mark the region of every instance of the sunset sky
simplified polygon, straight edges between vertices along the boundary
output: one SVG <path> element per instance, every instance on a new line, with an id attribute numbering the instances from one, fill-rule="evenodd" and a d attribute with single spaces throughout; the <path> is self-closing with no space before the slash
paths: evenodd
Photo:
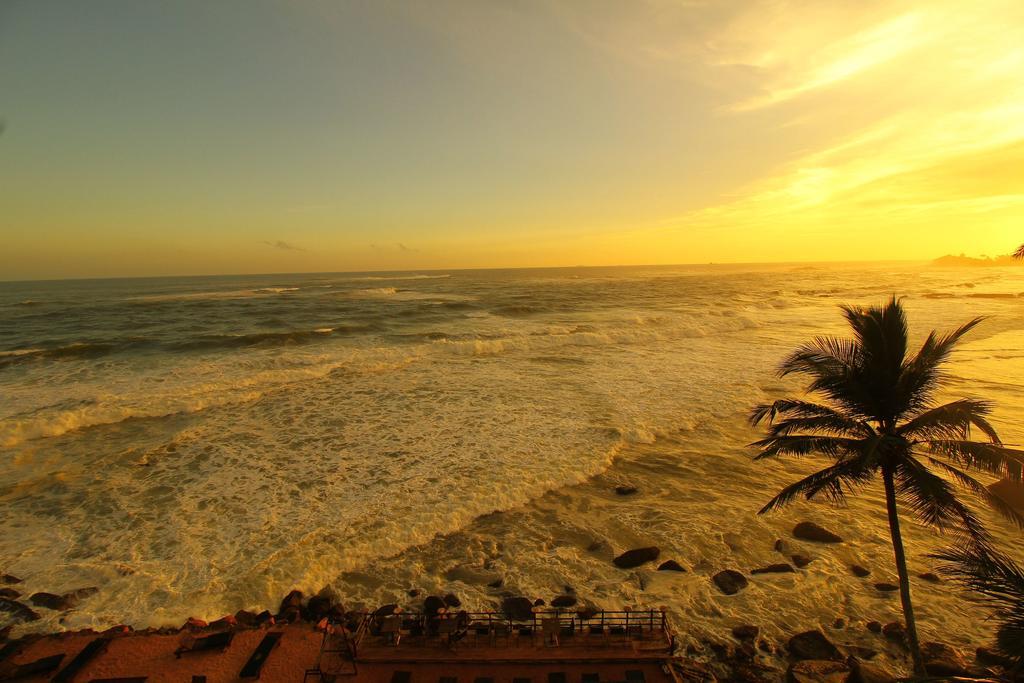
<path id="1" fill-rule="evenodd" d="M 0 279 L 218 273 L 814 260 L 929 259 L 946 253 L 1007 254 L 1024 241 L 1024 6 L 1021 0 L 785 2 L 670 0 L 561 0 L 354 2 L 308 0 L 98 1 L 1 0 L 0 10 L 0 211 Z"/>

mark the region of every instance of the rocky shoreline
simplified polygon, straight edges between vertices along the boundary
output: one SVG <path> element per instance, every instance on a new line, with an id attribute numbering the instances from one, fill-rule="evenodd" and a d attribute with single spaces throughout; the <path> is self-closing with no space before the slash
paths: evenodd
<path id="1" fill-rule="evenodd" d="M 723 625 L 722 636 L 702 634 L 677 653 L 697 663 L 709 680 L 763 683 L 772 681 L 872 683 L 897 680 L 897 675 L 875 660 L 884 652 L 894 662 L 907 659 L 904 628 L 901 622 L 868 621 L 862 624 L 846 623 L 841 617 L 832 624 L 828 635 L 820 628 L 797 633 L 783 641 L 767 638 L 756 624 Z M 329 622 L 354 626 L 369 611 L 382 616 L 403 608 L 429 614 L 461 608 L 462 602 L 455 593 L 421 596 L 419 589 L 408 589 L 409 605 L 388 604 L 370 610 L 359 604 L 347 609 L 334 589 L 327 587 L 310 597 L 295 589 L 283 597 L 275 612 L 242 610 L 209 622 L 192 616 L 179 626 L 152 627 L 136 630 L 128 625 L 118 625 L 101 632 L 112 637 L 152 634 L 167 635 L 237 629 L 260 629 L 276 625 L 306 623 L 324 629 Z M 66 612 L 99 590 L 94 587 L 84 587 L 61 594 L 38 592 L 23 598 L 17 587 L 23 582 L 16 576 L 3 573 L 0 577 L 0 613 L 9 623 L 0 630 L 0 662 L 24 645 L 48 635 L 34 632 L 11 640 L 12 626 L 41 619 L 35 608 Z M 926 642 L 921 645 L 929 674 L 940 679 L 1008 680 L 1009 663 L 991 648 L 978 647 L 970 655 L 942 642 Z M 774 550 L 788 560 L 746 570 L 727 567 L 710 576 L 711 583 L 724 595 L 733 595 L 747 588 L 751 575 L 798 572 L 812 563 L 815 558 L 783 539 L 776 540 Z M 599 608 L 577 595 L 573 587 L 567 586 L 549 601 L 505 593 L 496 609 L 513 620 L 527 621 L 533 618 L 536 606 L 575 612 L 584 617 L 598 613 Z M 812 522 L 801 522 L 792 529 L 793 538 L 824 547 L 843 542 L 843 538 Z M 662 559 L 660 549 L 654 546 L 629 549 L 613 558 L 612 564 L 624 570 L 644 566 Z M 898 585 L 883 581 L 871 581 L 872 569 L 851 563 L 849 572 L 867 583 L 866 588 L 886 593 L 898 590 Z M 877 647 L 839 643 L 843 634 L 859 627 L 877 639 Z M 672 558 L 658 564 L 657 571 L 687 572 L 687 568 Z M 98 633 L 91 629 L 48 634 L 57 637 Z M 942 582 L 938 575 L 928 572 L 917 575 L 923 581 Z"/>

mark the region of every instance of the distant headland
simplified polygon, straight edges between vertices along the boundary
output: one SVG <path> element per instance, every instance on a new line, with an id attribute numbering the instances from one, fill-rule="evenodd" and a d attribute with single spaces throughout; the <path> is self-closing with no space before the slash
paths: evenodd
<path id="1" fill-rule="evenodd" d="M 958 267 L 1024 266 L 1024 260 L 1015 259 L 1009 254 L 992 257 L 985 256 L 975 257 L 967 256 L 961 253 L 960 255 L 945 255 L 932 261 L 931 265 L 937 266 Z"/>

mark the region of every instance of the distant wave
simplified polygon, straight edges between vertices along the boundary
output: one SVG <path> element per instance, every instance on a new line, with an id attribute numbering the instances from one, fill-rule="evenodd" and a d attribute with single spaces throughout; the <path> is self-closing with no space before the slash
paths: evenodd
<path id="1" fill-rule="evenodd" d="M 299 291 L 300 287 L 264 287 L 266 288 L 248 289 L 224 290 L 201 292 L 162 294 L 127 297 L 128 301 L 140 303 L 156 303 L 180 301 L 193 301 L 227 299 L 245 298 L 281 294 L 290 292 Z"/>
<path id="2" fill-rule="evenodd" d="M 368 276 L 348 278 L 352 281 L 381 281 L 404 280 L 420 280 L 443 279 L 451 277 L 450 274 L 441 274 L 437 275 L 419 275 L 389 276 Z"/>
<path id="3" fill-rule="evenodd" d="M 237 334 L 205 335 L 174 342 L 158 342 L 149 338 L 135 337 L 101 341 L 76 342 L 51 348 L 31 348 L 4 350 L 0 351 L 0 368 L 14 364 L 46 360 L 80 360 L 101 357 L 116 353 L 141 349 L 165 350 L 175 352 L 256 347 L 270 347 L 305 344 L 330 336 L 340 336 L 363 333 L 374 328 L 364 325 L 340 325 L 307 330 Z"/>

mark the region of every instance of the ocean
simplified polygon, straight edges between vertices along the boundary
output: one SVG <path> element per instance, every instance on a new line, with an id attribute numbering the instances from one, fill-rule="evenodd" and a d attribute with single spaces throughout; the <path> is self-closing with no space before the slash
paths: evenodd
<path id="1" fill-rule="evenodd" d="M 977 396 L 996 402 L 993 422 L 1007 443 L 1024 444 L 1024 268 L 939 268 L 913 263 L 646 267 L 238 276 L 1 283 L 0 288 L 0 571 L 20 576 L 22 593 L 99 588 L 72 612 L 50 612 L 21 630 L 179 624 L 189 617 L 214 618 L 242 609 L 274 608 L 286 591 L 334 587 L 349 608 L 394 602 L 415 607 L 424 595 L 455 592 L 468 608 L 493 608 L 506 593 L 549 599 L 571 588 L 582 601 L 609 608 L 666 606 L 685 643 L 709 635 L 722 641 L 737 623 L 757 623 L 769 639 L 820 626 L 839 642 L 881 647 L 862 622 L 899 618 L 899 598 L 873 589 L 873 582 L 896 580 L 879 483 L 841 506 L 802 501 L 781 512 L 758 516 L 756 511 L 781 487 L 822 464 L 820 460 L 751 462 L 757 432 L 744 421 L 752 405 L 800 390 L 799 380 L 778 380 L 773 371 L 789 350 L 818 334 L 845 334 L 839 304 L 878 304 L 894 293 L 904 298 L 914 339 L 986 315 L 951 360 L 947 397 Z M 913 582 L 922 637 L 964 646 L 988 643 L 993 626 L 981 604 L 949 583 Z M 777 538 L 815 558 L 797 573 L 752 576 L 747 590 L 724 596 L 709 581 L 722 568 L 744 571 L 787 559 L 773 549 Z M 628 548 L 652 545 L 687 568 L 686 573 L 616 569 L 610 559 Z M 926 555 L 949 540 L 903 516 L 912 573 L 934 569 Z M 843 535 L 843 544 L 819 547 L 792 539 L 790 529 L 806 519 Z M 1001 546 L 1020 559 L 1020 532 L 985 513 Z M 867 580 L 850 574 L 853 562 L 872 569 Z M 634 495 L 617 495 L 616 486 L 636 487 Z"/>

